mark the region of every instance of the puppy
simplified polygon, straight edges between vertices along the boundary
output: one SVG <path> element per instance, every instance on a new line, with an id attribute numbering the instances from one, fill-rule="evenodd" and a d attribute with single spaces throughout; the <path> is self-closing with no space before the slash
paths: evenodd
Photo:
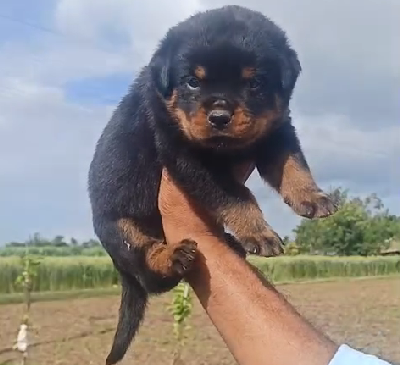
<path id="1" fill-rule="evenodd" d="M 97 143 L 89 174 L 89 192 L 95 231 L 121 276 L 122 294 L 118 324 L 112 348 L 106 360 L 107 365 L 114 364 L 123 358 L 144 316 L 148 295 L 166 292 L 173 288 L 191 267 L 196 255 L 196 243 L 188 239 L 178 242 L 165 242 L 157 202 L 162 166 L 166 167 L 174 180 L 198 202 L 204 206 L 221 226 L 228 227 L 245 251 L 264 256 L 273 256 L 282 253 L 282 241 L 265 220 L 253 194 L 233 178 L 233 168 L 246 161 L 252 161 L 263 179 L 281 195 L 285 203 L 301 216 L 310 218 L 328 216 L 336 210 L 335 206 L 316 184 L 303 154 L 290 117 L 289 102 L 301 68 L 295 51 L 290 47 L 283 31 L 261 13 L 237 6 L 227 6 L 217 9 L 198 13 L 170 29 L 156 50 L 148 65 L 143 68 L 127 94 L 119 104 Z"/>

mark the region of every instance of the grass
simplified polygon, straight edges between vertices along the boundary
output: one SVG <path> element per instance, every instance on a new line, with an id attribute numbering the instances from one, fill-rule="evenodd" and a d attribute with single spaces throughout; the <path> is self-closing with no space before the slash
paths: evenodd
<path id="1" fill-rule="evenodd" d="M 29 247 L 30 254 L 49 257 L 50 256 L 59 257 L 80 256 L 99 257 L 108 255 L 102 246 L 96 247 L 85 248 L 81 246 L 71 247 L 64 247 L 44 246 L 42 247 Z M 0 257 L 8 257 L 19 256 L 23 255 L 26 251 L 26 247 L 2 247 L 0 250 Z"/>
<path id="2" fill-rule="evenodd" d="M 334 257 L 320 256 L 300 255 L 298 256 L 283 256 L 271 259 L 265 259 L 258 257 L 249 257 L 249 261 L 256 266 L 273 282 L 278 282 L 320 279 L 346 277 L 358 277 L 377 276 L 400 275 L 400 257 L 385 257 L 381 256 L 371 257 Z"/>
<path id="3" fill-rule="evenodd" d="M 267 259 L 254 256 L 249 256 L 249 261 L 260 269 L 272 282 L 276 283 L 344 277 L 358 277 L 381 276 L 400 275 L 400 257 L 337 257 L 315 256 L 300 256 L 284 256 Z M 119 277 L 108 256 L 100 257 L 74 256 L 76 257 L 46 257 L 42 259 L 38 269 L 37 276 L 34 280 L 33 292 L 62 292 L 86 289 L 112 288 L 119 283 Z M 15 285 L 15 280 L 21 272 L 21 260 L 17 257 L 0 258 L 0 294 L 6 294 L 21 293 L 21 288 Z"/>
<path id="4" fill-rule="evenodd" d="M 41 261 L 34 281 L 33 292 L 58 291 L 63 291 L 79 289 L 100 288 L 112 287 L 118 283 L 118 277 L 117 273 L 108 257 L 96 257 L 77 256 L 73 257 L 44 257 Z M 8 257 L 6 258 L 0 258 L 0 293 L 14 293 L 22 290 L 15 285 L 15 280 L 21 272 L 21 263 L 18 257 Z"/>

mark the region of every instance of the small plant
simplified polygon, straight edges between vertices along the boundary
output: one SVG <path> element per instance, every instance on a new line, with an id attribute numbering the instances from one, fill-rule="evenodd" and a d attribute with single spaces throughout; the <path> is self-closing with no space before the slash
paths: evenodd
<path id="1" fill-rule="evenodd" d="M 30 256 L 29 247 L 27 242 L 25 253 L 21 256 L 22 268 L 23 268 L 21 274 L 17 277 L 16 281 L 16 285 L 22 286 L 23 290 L 24 300 L 24 304 L 23 315 L 14 349 L 22 353 L 22 357 L 21 364 L 25 365 L 27 361 L 29 343 L 28 339 L 29 327 L 30 322 L 29 319 L 29 314 L 31 303 L 31 293 L 33 286 L 33 282 L 34 278 L 38 276 L 38 266 L 40 265 L 40 261 Z"/>
<path id="2" fill-rule="evenodd" d="M 173 356 L 172 365 L 178 365 L 182 364 L 181 354 L 185 343 L 186 335 L 186 331 L 191 327 L 187 325 L 187 321 L 191 314 L 192 310 L 192 306 L 190 294 L 190 288 L 188 283 L 184 282 L 180 282 L 173 290 L 173 299 L 171 307 L 170 305 L 170 310 L 173 316 L 173 331 L 176 343 Z"/>

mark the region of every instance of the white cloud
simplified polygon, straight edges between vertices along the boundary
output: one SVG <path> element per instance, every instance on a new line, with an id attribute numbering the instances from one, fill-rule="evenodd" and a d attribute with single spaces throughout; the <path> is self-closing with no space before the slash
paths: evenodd
<path id="1" fill-rule="evenodd" d="M 36 37 L 28 42 L 21 40 L 0 44 L 0 202 L 0 218 L 6 230 L 1 233 L 0 240 L 23 239 L 37 229 L 47 235 L 62 233 L 84 238 L 92 235 L 86 183 L 87 169 L 97 139 L 114 106 L 100 104 L 88 106 L 67 100 L 65 93 L 65 83 L 91 77 L 111 76 L 121 72 L 132 74 L 147 61 L 159 40 L 168 28 L 196 11 L 206 7 L 216 7 L 226 1 L 182 0 L 172 2 L 165 0 L 149 0 L 144 3 L 130 0 L 59 0 L 54 10 L 52 25 L 61 35 L 36 32 Z M 369 0 L 329 2 L 301 1 L 302 11 L 295 0 L 248 0 L 247 6 L 263 11 L 285 29 L 300 55 L 304 69 L 295 92 L 293 118 L 308 160 L 319 183 L 326 187 L 335 183 L 344 183 L 360 194 L 376 191 L 383 194 L 390 206 L 399 212 L 394 196 L 400 180 L 398 165 L 400 130 L 395 115 L 393 91 L 399 83 L 399 53 L 400 15 L 398 2 L 393 0 Z M 250 184 L 261 204 L 267 219 L 281 235 L 288 234 L 299 219 L 258 177 L 252 176 Z"/>
<path id="2" fill-rule="evenodd" d="M 85 183 L 88 161 L 91 157 L 96 140 L 105 122 L 110 114 L 110 109 L 106 106 L 101 106 L 88 108 L 68 102 L 65 98 L 62 89 L 29 83 L 14 79 L 9 81 L 6 89 L 12 90 L 8 96 L 0 98 L 0 107 L 2 118 L 8 122 L 0 137 L 0 175 L 2 181 L 13 181 L 24 179 L 40 181 L 42 179 L 53 179 L 56 183 L 59 178 L 65 179 L 66 175 L 68 181 L 79 179 L 80 183 Z"/>
<path id="3" fill-rule="evenodd" d="M 391 185 L 400 180 L 400 173 L 396 167 L 400 153 L 400 125 L 383 126 L 379 129 L 369 130 L 364 130 L 345 116 L 320 115 L 300 118 L 296 122 L 301 141 L 309 160 L 319 176 L 325 181 L 335 178 L 349 184 L 356 183 L 361 187 L 370 188 L 379 184 L 378 189 L 385 185 Z"/>
<path id="4" fill-rule="evenodd" d="M 55 18 L 57 27 L 65 33 L 88 39 L 94 42 L 99 40 L 107 32 L 127 38 L 136 58 L 132 62 L 143 64 L 150 56 L 157 42 L 162 37 L 169 27 L 182 20 L 202 8 L 199 0 L 177 0 L 173 2 L 165 0 L 149 0 L 145 3 L 128 0 L 60 0 L 56 9 Z"/>
<path id="5" fill-rule="evenodd" d="M 61 233 L 73 235 L 80 233 L 82 238 L 93 236 L 86 186 L 88 166 L 97 138 L 111 111 L 107 105 L 88 108 L 68 102 L 64 97 L 63 89 L 25 82 L 21 80 L 10 79 L 2 81 L 1 86 L 11 91 L 8 96 L 0 98 L 1 117 L 8 122 L 0 135 L 0 215 L 3 227 L 7 227 L 17 237 L 8 237 L 7 232 L 1 232 L 9 239 L 23 239 L 35 231 L 40 231 L 44 234 L 56 234 L 56 230 Z"/>

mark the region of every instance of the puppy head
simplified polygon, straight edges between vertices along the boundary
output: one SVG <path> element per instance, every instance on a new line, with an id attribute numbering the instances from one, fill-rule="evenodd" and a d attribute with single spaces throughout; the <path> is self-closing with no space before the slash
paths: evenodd
<path id="1" fill-rule="evenodd" d="M 278 126 L 288 106 L 300 69 L 300 65 L 296 54 L 289 46 L 283 32 L 273 23 L 260 13 L 236 6 L 229 6 L 200 13 L 170 29 L 151 61 L 150 66 L 154 85 L 159 95 L 163 100 L 171 116 L 185 136 L 192 142 L 212 148 L 226 148 L 233 149 L 248 146 Z"/>

